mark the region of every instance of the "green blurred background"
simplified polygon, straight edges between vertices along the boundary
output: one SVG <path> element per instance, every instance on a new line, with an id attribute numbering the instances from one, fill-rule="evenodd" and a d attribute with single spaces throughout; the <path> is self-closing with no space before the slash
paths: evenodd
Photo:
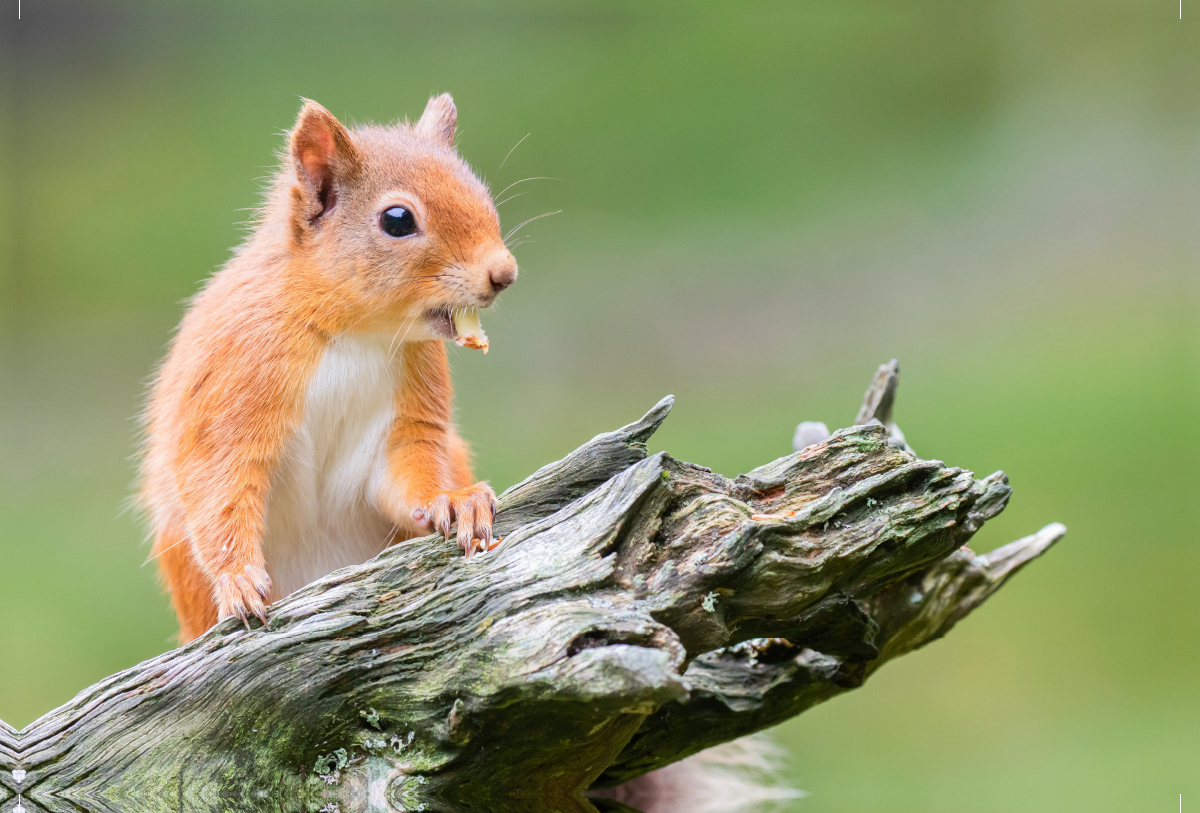
<path id="1" fill-rule="evenodd" d="M 1200 394 L 1200 221 L 1200 6 L 1100 0 L 853 0 L 843 3 L 610 2 L 68 3 L 31 0 L 4 12 L 0 218 L 0 717 L 20 727 L 100 678 L 170 648 L 175 628 L 135 517 L 121 510 L 130 491 L 141 391 L 189 297 L 236 243 L 303 96 L 317 99 L 349 123 L 418 115 L 431 92 L 452 91 L 460 111 L 460 150 L 495 189 L 534 175 L 500 211 L 506 224 L 561 208 L 527 228 L 519 282 L 485 321 L 494 352 L 454 354 L 460 423 L 484 475 L 501 489 L 595 434 L 632 420 L 669 391 L 679 400 L 653 445 L 732 476 L 787 452 L 798 420 L 849 424 L 876 364 L 898 356 L 904 368 L 896 417 L 918 452 L 984 474 L 1003 467 L 1016 489 L 1010 508 L 975 539 L 986 551 L 1058 519 L 1071 528 L 1067 539 L 942 641 L 887 667 L 866 686 L 777 729 L 794 756 L 790 780 L 812 793 L 795 811 L 1170 811 L 1200 803 L 1200 568 L 1196 402 Z"/>

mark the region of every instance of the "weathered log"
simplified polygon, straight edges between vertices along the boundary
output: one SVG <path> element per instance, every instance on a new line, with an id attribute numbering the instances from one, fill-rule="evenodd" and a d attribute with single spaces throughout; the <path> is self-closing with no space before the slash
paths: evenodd
<path id="1" fill-rule="evenodd" d="M 878 425 L 856 426 L 733 480 L 661 453 L 648 455 L 644 444 L 671 408 L 667 398 L 640 421 L 599 437 L 504 493 L 497 518 L 500 548 L 466 561 L 440 534 L 404 542 L 362 565 L 336 572 L 273 605 L 267 628 L 226 621 L 196 641 L 100 682 L 20 732 L 0 725 L 0 809 L 33 811 L 400 810 L 594 810 L 583 791 L 619 783 L 708 747 L 767 727 L 863 682 L 880 665 L 939 636 L 1064 533 L 1057 525 L 980 557 L 962 547 L 984 522 L 1002 510 L 1011 491 L 1002 472 L 977 481 L 969 472 L 916 458 Z"/>

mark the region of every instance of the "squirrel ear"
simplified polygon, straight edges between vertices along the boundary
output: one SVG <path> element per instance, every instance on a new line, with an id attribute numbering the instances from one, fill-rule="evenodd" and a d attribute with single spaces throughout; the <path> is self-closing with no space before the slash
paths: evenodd
<path id="1" fill-rule="evenodd" d="M 457 111 L 450 94 L 444 93 L 429 100 L 422 116 L 415 126 L 416 131 L 423 135 L 448 146 L 452 146 L 456 131 Z"/>
<path id="2" fill-rule="evenodd" d="M 302 186 L 307 218 L 311 222 L 332 209 L 337 204 L 337 183 L 357 174 L 359 168 L 359 158 L 347 130 L 329 111 L 315 101 L 305 100 L 290 138 L 290 150 L 297 176 Z"/>

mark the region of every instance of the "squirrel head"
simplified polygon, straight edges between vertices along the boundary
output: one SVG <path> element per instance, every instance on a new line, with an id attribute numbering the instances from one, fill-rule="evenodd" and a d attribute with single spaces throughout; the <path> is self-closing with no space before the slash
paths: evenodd
<path id="1" fill-rule="evenodd" d="M 431 98 L 417 123 L 345 128 L 327 109 L 312 101 L 305 101 L 289 140 L 289 163 L 284 180 L 289 187 L 289 238 L 291 255 L 318 280 L 314 288 L 330 290 L 321 309 L 337 322 L 361 330 L 404 328 L 409 339 L 454 338 L 453 312 L 463 309 L 486 308 L 517 278 L 517 264 L 501 235 L 498 216 L 490 192 L 454 149 L 457 112 L 449 93 Z"/>

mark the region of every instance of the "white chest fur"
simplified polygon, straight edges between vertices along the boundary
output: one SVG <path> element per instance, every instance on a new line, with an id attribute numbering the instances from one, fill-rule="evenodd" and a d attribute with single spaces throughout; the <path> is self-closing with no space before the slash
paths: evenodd
<path id="1" fill-rule="evenodd" d="M 385 441 L 394 415 L 394 395 L 399 383 L 398 357 L 389 335 L 341 336 L 329 344 L 307 389 L 302 422 L 289 440 L 273 478 L 268 499 L 263 549 L 268 571 L 273 581 L 272 601 L 342 566 L 364 562 L 388 545 L 394 526 L 378 509 L 372 486 L 386 473 Z"/>

